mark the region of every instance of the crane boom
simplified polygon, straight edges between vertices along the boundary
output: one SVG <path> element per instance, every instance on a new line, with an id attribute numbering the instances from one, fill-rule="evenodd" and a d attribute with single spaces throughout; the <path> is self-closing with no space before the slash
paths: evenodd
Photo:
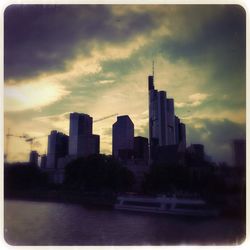
<path id="1" fill-rule="evenodd" d="M 94 122 L 98 122 L 109 118 L 115 116 L 119 115 L 117 114 L 119 113 L 117 113 L 107 116 L 94 120 Z"/>
<path id="2" fill-rule="evenodd" d="M 8 131 L 6 135 L 6 150 L 4 155 L 4 159 L 7 163 L 8 158 L 7 160 L 9 152 L 9 141 L 10 137 L 14 137 L 26 139 L 27 137 L 28 139 L 27 135 L 23 134 L 24 135 L 19 135 L 11 134 L 10 132 L 10 128 L 8 128 Z"/>

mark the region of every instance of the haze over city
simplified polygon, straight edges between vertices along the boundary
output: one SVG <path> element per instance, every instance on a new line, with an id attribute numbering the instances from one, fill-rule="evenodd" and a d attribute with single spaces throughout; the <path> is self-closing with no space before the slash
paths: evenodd
<path id="1" fill-rule="evenodd" d="M 155 82 L 158 89 L 167 91 L 167 96 L 175 99 L 175 112 L 186 125 L 187 143 L 204 143 L 206 153 L 212 156 L 214 161 L 226 161 L 230 163 L 232 159 L 231 140 L 245 137 L 246 102 L 245 23 L 245 12 L 240 6 L 208 5 L 204 6 L 192 5 L 93 5 L 72 6 L 53 5 L 39 6 L 12 5 L 5 10 L 4 23 L 4 43 L 5 55 L 4 62 L 5 84 L 4 90 L 5 132 L 10 128 L 11 134 L 20 135 L 27 134 L 32 137 L 39 137 L 32 147 L 42 154 L 47 150 L 47 135 L 54 129 L 69 134 L 69 112 L 87 113 L 96 120 L 116 113 L 130 116 L 135 126 L 135 135 L 148 136 L 148 99 L 147 76 L 152 73 L 152 59 L 155 63 Z M 94 133 L 100 135 L 101 153 L 111 154 L 111 128 L 117 117 L 113 117 L 94 123 Z M 10 138 L 8 157 L 10 161 L 24 161 L 28 159 L 30 145 L 21 138 Z"/>

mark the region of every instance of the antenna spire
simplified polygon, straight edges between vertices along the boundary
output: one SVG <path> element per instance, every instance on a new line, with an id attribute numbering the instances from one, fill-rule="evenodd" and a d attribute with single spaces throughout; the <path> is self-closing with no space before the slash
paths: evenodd
<path id="1" fill-rule="evenodd" d="M 152 66 L 152 74 L 154 78 L 154 61 L 153 59 Z"/>

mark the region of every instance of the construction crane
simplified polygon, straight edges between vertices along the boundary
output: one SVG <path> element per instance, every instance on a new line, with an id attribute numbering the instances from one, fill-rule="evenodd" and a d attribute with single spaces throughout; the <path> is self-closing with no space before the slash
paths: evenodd
<path id="1" fill-rule="evenodd" d="M 47 135 L 42 135 L 44 136 L 34 137 L 26 137 L 25 141 L 29 143 L 30 143 L 30 151 L 32 151 L 33 144 L 34 140 L 45 137 L 47 137 Z"/>
<path id="2" fill-rule="evenodd" d="M 5 161 L 7 161 L 8 154 L 9 148 L 9 138 L 11 137 L 15 137 L 25 139 L 26 142 L 30 143 L 30 151 L 32 151 L 34 141 L 37 139 L 45 137 L 47 137 L 47 135 L 40 136 L 36 137 L 30 137 L 30 136 L 26 134 L 20 135 L 15 135 L 10 133 L 10 129 L 8 129 L 8 131 L 6 135 L 6 152 L 4 156 Z M 114 113 L 116 114 L 113 114 L 94 120 L 94 122 L 98 122 L 118 115 L 118 113 Z"/>
<path id="3" fill-rule="evenodd" d="M 98 122 L 109 118 L 115 116 L 119 115 L 117 114 L 119 113 L 117 113 L 107 116 L 94 120 L 94 122 Z"/>
<path id="4" fill-rule="evenodd" d="M 32 148 L 34 140 L 48 136 L 46 135 L 42 135 L 44 136 L 35 137 L 31 137 L 27 136 L 25 137 L 25 141 L 30 143 L 30 148 L 32 152 Z M 96 120 L 93 121 L 96 122 L 97 122 L 107 119 L 111 117 L 116 116 L 119 114 L 117 113 L 114 114 L 100 118 Z"/>
<path id="5" fill-rule="evenodd" d="M 14 137 L 26 139 L 28 138 L 28 135 L 25 134 L 21 135 L 15 135 L 10 133 L 10 129 L 8 127 L 8 131 L 6 135 L 6 152 L 4 156 L 4 160 L 7 161 L 7 159 L 9 151 L 9 139 L 10 137 Z"/>

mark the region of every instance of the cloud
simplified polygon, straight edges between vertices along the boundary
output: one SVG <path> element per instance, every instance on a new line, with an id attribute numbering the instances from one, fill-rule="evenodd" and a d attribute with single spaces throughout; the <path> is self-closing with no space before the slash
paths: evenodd
<path id="1" fill-rule="evenodd" d="M 161 55 L 173 61 L 183 60 L 193 65 L 198 65 L 202 66 L 209 65 L 212 74 L 209 87 L 221 93 L 228 92 L 240 94 L 245 85 L 246 59 L 246 17 L 244 9 L 239 6 L 233 5 L 228 5 L 222 6 L 204 8 L 202 6 L 186 9 L 189 14 L 193 13 L 193 18 L 190 14 L 191 22 L 195 20 L 199 23 L 199 27 L 195 32 L 191 32 L 192 28 L 190 30 L 191 25 L 187 26 L 183 19 L 185 15 L 180 18 L 180 25 L 189 34 L 187 38 L 179 37 L 178 35 L 182 34 L 181 30 L 174 32 L 177 36 L 173 36 L 159 40 L 158 47 Z M 200 15 L 205 15 L 210 13 L 210 18 L 207 18 L 206 21 L 198 22 Z M 211 15 L 210 11 L 214 10 L 217 14 Z"/>
<path id="2" fill-rule="evenodd" d="M 97 83 L 103 84 L 107 84 L 112 83 L 115 81 L 113 80 L 101 80 Z"/>
<path id="3" fill-rule="evenodd" d="M 33 117 L 33 121 L 40 123 L 40 126 L 49 127 L 51 131 L 52 130 L 56 130 L 62 132 L 66 134 L 69 134 L 69 112 L 67 112 L 63 113 L 54 115 L 46 116 L 41 116 L 34 118 Z"/>
<path id="4" fill-rule="evenodd" d="M 47 82 L 42 79 L 40 81 L 32 82 L 24 82 L 20 84 L 16 85 L 9 86 L 5 86 L 4 91 L 4 108 L 6 112 L 15 111 L 21 111 L 29 109 L 39 109 L 43 107 L 51 104 L 58 101 L 70 93 L 64 86 L 56 82 Z"/>
<path id="5" fill-rule="evenodd" d="M 33 77 L 44 72 L 52 72 L 65 69 L 65 61 L 70 60 L 80 54 L 88 56 L 95 45 L 101 41 L 119 45 L 119 44 L 131 39 L 140 32 L 150 29 L 153 23 L 150 17 L 147 13 L 140 13 L 133 15 L 129 13 L 120 21 L 116 20 L 111 11 L 112 6 L 106 5 L 53 5 L 30 5 L 25 7 L 18 5 L 11 5 L 5 10 L 4 21 L 5 56 L 4 60 L 5 68 L 5 79 Z M 115 45 L 111 52 L 115 58 L 122 50 L 117 51 Z M 128 54 L 127 50 L 129 46 L 124 46 L 124 53 Z M 137 44 L 141 42 L 138 39 Z"/>
<path id="6" fill-rule="evenodd" d="M 185 107 L 191 107 L 200 105 L 203 101 L 207 99 L 208 95 L 209 94 L 200 93 L 197 93 L 193 94 L 188 97 L 190 101 L 189 103 L 179 102 L 181 103 L 175 103 L 176 107 L 180 108 Z"/>
<path id="7" fill-rule="evenodd" d="M 189 98 L 190 100 L 196 103 L 196 102 L 200 102 L 206 99 L 208 95 L 203 93 L 196 93 L 189 96 Z"/>
<path id="8" fill-rule="evenodd" d="M 214 152 L 220 160 L 223 154 L 227 158 L 230 146 L 224 143 L 220 146 L 228 149 L 215 151 L 216 145 L 212 144 L 212 140 L 216 141 L 212 131 L 223 129 L 221 123 L 245 124 L 246 111 L 245 84 L 245 14 L 239 6 L 233 5 L 201 5 L 74 5 L 17 6 L 11 5 L 5 12 L 5 60 L 5 104 L 5 118 L 16 133 L 28 131 L 35 135 L 48 134 L 54 128 L 68 134 L 69 121 L 65 115 L 74 111 L 90 114 L 95 119 L 115 113 L 128 114 L 134 122 L 136 135 L 147 135 L 147 125 L 148 121 L 146 111 L 148 106 L 147 77 L 152 72 L 152 60 L 155 60 L 155 85 L 158 90 L 166 90 L 168 98 L 174 98 L 176 114 L 186 123 L 189 137 L 208 144 L 208 151 Z M 111 152 L 112 139 L 108 132 L 115 121 L 115 116 L 94 124 L 94 132 L 101 135 L 101 152 Z M 211 125 L 208 121 L 215 121 Z"/>
<path id="9" fill-rule="evenodd" d="M 193 119 L 191 123 L 187 124 L 187 139 L 189 143 L 200 143 L 205 145 L 205 150 L 207 154 L 212 155 L 214 160 L 219 161 L 227 161 L 228 163 L 232 163 L 232 149 L 231 144 L 234 139 L 246 139 L 246 128 L 245 124 L 241 124 L 233 122 L 227 119 L 215 119 L 217 120 L 209 119 L 204 119 L 200 118 L 198 119 Z"/>
<path id="10" fill-rule="evenodd" d="M 109 47 L 103 43 L 102 49 L 97 46 L 88 57 L 78 56 L 71 60 L 65 62 L 66 67 L 64 71 L 43 73 L 30 79 L 16 80 L 11 79 L 5 82 L 5 111 L 22 111 L 28 109 L 39 109 L 45 106 L 47 106 L 61 99 L 72 92 L 69 89 L 79 84 L 79 79 L 87 75 L 91 75 L 99 73 L 102 71 L 101 63 L 110 57 L 114 59 L 127 58 L 141 44 L 137 42 L 137 38 L 128 42 L 125 50 L 122 46 L 117 46 Z M 114 82 L 115 80 L 108 79 L 106 80 L 100 80 L 99 83 L 103 85 Z M 74 97 L 74 102 L 78 99 Z M 39 88 L 39 96 L 37 91 Z M 84 86 L 79 85 L 84 89 Z M 84 79 L 85 83 L 86 79 Z"/>

